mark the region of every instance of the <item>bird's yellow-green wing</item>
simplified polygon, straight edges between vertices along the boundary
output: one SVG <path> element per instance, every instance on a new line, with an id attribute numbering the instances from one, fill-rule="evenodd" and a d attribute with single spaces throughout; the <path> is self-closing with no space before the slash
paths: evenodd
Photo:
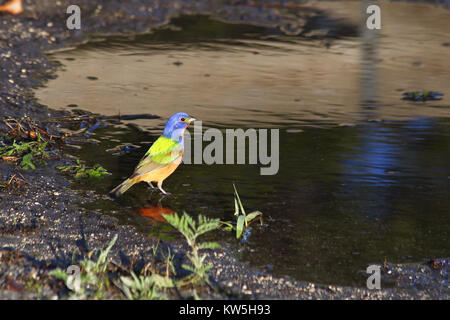
<path id="1" fill-rule="evenodd" d="M 160 136 L 153 144 L 138 164 L 132 177 L 136 177 L 140 175 L 148 173 L 154 170 L 165 166 L 169 164 L 177 159 L 183 155 L 183 145 L 164 136 Z"/>

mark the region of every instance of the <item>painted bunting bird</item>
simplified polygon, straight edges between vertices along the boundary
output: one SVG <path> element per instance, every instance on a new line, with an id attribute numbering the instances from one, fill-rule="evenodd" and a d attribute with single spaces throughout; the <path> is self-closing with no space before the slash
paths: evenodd
<path id="1" fill-rule="evenodd" d="M 181 162 L 184 149 L 184 133 L 187 127 L 196 119 L 185 113 L 179 113 L 174 114 L 170 117 L 166 124 L 162 134 L 152 145 L 141 160 L 135 169 L 133 174 L 110 192 L 110 194 L 113 198 L 117 198 L 135 184 L 142 181 L 147 182 L 153 188 L 152 182 L 156 182 L 159 189 L 162 193 L 167 194 L 162 187 L 163 181 L 175 171 Z"/>

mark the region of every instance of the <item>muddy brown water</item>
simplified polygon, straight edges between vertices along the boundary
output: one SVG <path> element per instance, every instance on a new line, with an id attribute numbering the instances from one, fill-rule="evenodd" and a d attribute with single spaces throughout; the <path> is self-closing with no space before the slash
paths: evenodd
<path id="1" fill-rule="evenodd" d="M 431 6 L 383 3 L 383 26 L 376 41 L 369 56 L 363 52 L 364 36 L 325 40 L 283 35 L 277 29 L 224 23 L 212 20 L 205 16 L 181 17 L 172 21 L 171 26 L 148 35 L 129 38 L 111 38 L 52 55 L 65 66 L 46 87 L 36 91 L 40 102 L 54 108 L 73 110 L 73 105 L 80 109 L 105 115 L 150 113 L 160 115 L 161 119 L 124 121 L 93 131 L 90 142 L 70 152 L 92 164 L 101 163 L 112 175 L 95 183 L 81 182 L 73 186 L 104 195 L 130 173 L 150 144 L 158 137 L 168 116 L 175 112 L 184 111 L 203 121 L 203 128 L 280 128 L 280 169 L 276 175 L 260 176 L 260 165 L 229 165 L 183 164 L 165 183 L 165 189 L 174 195 L 163 198 L 143 184 L 136 185 L 116 202 L 99 195 L 85 205 L 117 217 L 122 223 L 136 225 L 141 232 L 170 239 L 175 235 L 161 219 L 161 213 L 185 211 L 230 220 L 234 211 L 232 182 L 236 184 L 246 209 L 263 211 L 265 227 L 254 227 L 247 243 L 238 243 L 230 233 L 218 232 L 214 237 L 240 247 L 240 260 L 278 275 L 288 275 L 300 280 L 331 284 L 366 286 L 363 271 L 370 263 L 422 261 L 434 257 L 448 257 L 450 253 L 450 107 L 449 99 L 450 73 L 448 38 L 449 11 Z M 445 93 L 441 101 L 414 102 L 401 100 L 403 91 L 433 90 Z M 360 7 L 351 3 L 344 6 L 329 5 L 332 14 L 358 21 Z M 117 148 L 129 144 L 137 148 L 117 153 Z M 363 101 L 368 96 L 376 101 Z"/>

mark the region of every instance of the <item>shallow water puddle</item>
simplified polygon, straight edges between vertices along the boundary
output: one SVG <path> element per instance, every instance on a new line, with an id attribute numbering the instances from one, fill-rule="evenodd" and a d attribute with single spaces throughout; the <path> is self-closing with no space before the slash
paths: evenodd
<path id="1" fill-rule="evenodd" d="M 254 228 L 247 244 L 236 244 L 243 248 L 241 259 L 277 275 L 289 275 L 301 280 L 348 285 L 365 286 L 365 275 L 358 273 L 371 263 L 419 261 L 433 257 L 444 257 L 450 255 L 450 110 L 448 100 L 450 81 L 449 48 L 442 45 L 447 39 L 439 19 L 431 19 L 427 13 L 449 20 L 450 12 L 434 8 L 420 13 L 403 4 L 383 4 L 389 7 L 384 22 L 388 26 L 383 30 L 376 46 L 377 58 L 372 63 L 371 76 L 376 86 L 371 89 L 377 98 L 376 103 L 362 104 L 364 81 L 360 76 L 365 67 L 360 38 L 310 39 L 283 35 L 275 29 L 222 23 L 201 16 L 177 18 L 172 23 L 172 27 L 134 38 L 114 38 L 53 55 L 66 66 L 56 79 L 37 91 L 40 101 L 54 108 L 73 109 L 74 104 L 80 109 L 107 115 L 156 113 L 161 119 L 133 120 L 95 130 L 92 137 L 98 142 L 84 145 L 73 153 L 92 164 L 99 163 L 114 174 L 95 184 L 76 184 L 77 188 L 94 189 L 100 194 L 105 194 L 129 174 L 151 143 L 158 137 L 168 116 L 179 111 L 184 111 L 202 120 L 204 128 L 280 128 L 280 168 L 277 175 L 260 176 L 260 165 L 182 165 L 165 183 L 165 189 L 175 195 L 163 199 L 144 184 L 136 185 L 117 201 L 99 199 L 85 205 L 120 218 L 122 223 L 135 225 L 143 232 L 159 233 L 168 238 L 174 237 L 161 221 L 161 214 L 184 210 L 191 214 L 204 214 L 230 221 L 234 211 L 232 182 L 236 184 L 246 209 L 263 211 L 267 228 Z M 414 90 L 436 90 L 444 93 L 444 100 L 419 103 L 401 100 L 402 92 Z M 338 9 L 338 13 L 353 18 L 359 6 L 348 4 Z M 231 234 L 217 233 L 220 239 L 236 245 Z M 415 23 L 409 29 L 402 25 L 414 18 Z M 133 146 L 122 152 L 120 147 L 128 144 Z M 416 17 L 404 18 L 405 10 Z M 428 37 L 420 34 L 426 27 Z"/>

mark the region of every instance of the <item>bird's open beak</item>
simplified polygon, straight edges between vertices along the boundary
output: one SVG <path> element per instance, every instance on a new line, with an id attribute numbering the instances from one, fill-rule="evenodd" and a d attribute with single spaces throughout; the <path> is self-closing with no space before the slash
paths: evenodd
<path id="1" fill-rule="evenodd" d="M 192 118 L 187 118 L 185 119 L 185 123 L 191 124 L 193 122 L 197 120 L 197 119 L 190 117 Z"/>

